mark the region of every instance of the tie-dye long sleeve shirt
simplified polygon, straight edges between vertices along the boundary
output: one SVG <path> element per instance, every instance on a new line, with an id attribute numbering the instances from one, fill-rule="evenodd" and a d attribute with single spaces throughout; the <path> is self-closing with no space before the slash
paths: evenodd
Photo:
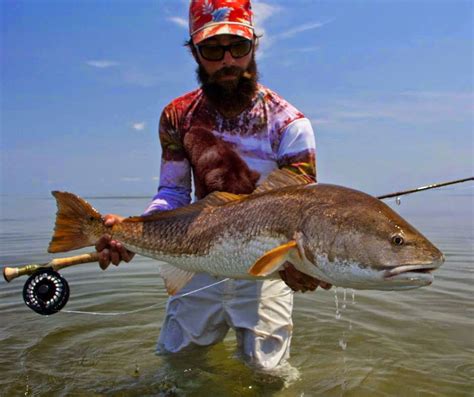
<path id="1" fill-rule="evenodd" d="M 300 112 L 277 94 L 260 84 L 250 107 L 234 118 L 225 118 L 209 104 L 200 88 L 174 100 L 164 109 L 160 119 L 159 134 L 162 150 L 160 181 L 158 191 L 145 213 L 173 209 L 191 203 L 192 177 L 194 178 L 195 195 L 198 200 L 214 191 L 222 191 L 240 194 L 251 193 L 260 182 L 272 171 L 277 168 L 288 168 L 300 173 L 304 173 L 316 179 L 315 145 L 314 134 L 309 120 Z"/>

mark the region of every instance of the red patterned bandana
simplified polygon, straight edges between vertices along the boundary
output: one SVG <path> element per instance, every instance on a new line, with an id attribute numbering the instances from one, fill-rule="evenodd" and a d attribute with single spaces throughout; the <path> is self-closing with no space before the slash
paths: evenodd
<path id="1" fill-rule="evenodd" d="M 192 0 L 190 5 L 189 14 L 189 29 L 194 45 L 212 36 L 224 34 L 228 34 L 240 36 L 251 40 L 253 36 L 252 14 L 250 0 Z"/>

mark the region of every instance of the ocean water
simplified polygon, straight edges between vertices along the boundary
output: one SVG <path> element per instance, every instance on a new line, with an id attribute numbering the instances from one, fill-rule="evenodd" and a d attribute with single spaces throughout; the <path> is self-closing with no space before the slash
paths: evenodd
<path id="1" fill-rule="evenodd" d="M 219 345 L 164 359 L 154 354 L 156 340 L 165 311 L 166 294 L 155 261 L 137 256 L 131 263 L 101 271 L 97 264 L 86 264 L 60 271 L 69 283 L 71 291 L 69 302 L 62 311 L 52 316 L 41 316 L 27 308 L 22 299 L 23 277 L 0 285 L 0 395 L 13 396 L 264 396 L 474 396 L 474 251 L 474 194 L 472 184 L 403 196 L 399 206 L 393 200 L 387 202 L 445 252 L 446 262 L 436 273 L 433 286 L 402 292 L 357 291 L 338 289 L 295 295 L 294 326 L 290 363 L 291 367 L 279 376 L 265 376 L 247 367 L 235 357 L 236 341 L 232 331 Z M 33 198 L 2 196 L 0 220 L 0 265 L 13 265 L 49 261 L 53 257 L 45 252 L 51 236 L 56 208 L 52 198 Z M 144 198 L 88 198 L 101 213 L 139 214 L 148 202 Z"/>

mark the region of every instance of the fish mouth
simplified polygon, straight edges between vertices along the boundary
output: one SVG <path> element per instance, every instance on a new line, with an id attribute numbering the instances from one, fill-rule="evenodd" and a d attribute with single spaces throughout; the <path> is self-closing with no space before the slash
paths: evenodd
<path id="1" fill-rule="evenodd" d="M 437 260 L 433 262 L 422 264 L 406 264 L 394 267 L 384 272 L 384 279 L 388 281 L 403 281 L 410 282 L 415 284 L 418 283 L 428 285 L 433 282 L 433 277 L 432 272 L 439 268 L 444 261 L 444 257 L 442 257 Z"/>
<path id="2" fill-rule="evenodd" d="M 403 274 L 407 273 L 428 274 L 437 269 L 439 267 L 433 264 L 434 265 L 403 265 L 395 267 L 389 270 L 385 271 L 384 278 L 391 278 Z"/>

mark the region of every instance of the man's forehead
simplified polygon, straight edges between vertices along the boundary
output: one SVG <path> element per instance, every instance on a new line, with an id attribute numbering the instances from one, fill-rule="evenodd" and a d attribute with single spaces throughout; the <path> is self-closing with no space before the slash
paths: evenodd
<path id="1" fill-rule="evenodd" d="M 198 44 L 200 45 L 213 44 L 226 44 L 232 42 L 238 41 L 247 40 L 246 38 L 236 35 L 224 34 L 220 35 L 216 35 L 205 40 Z"/>

